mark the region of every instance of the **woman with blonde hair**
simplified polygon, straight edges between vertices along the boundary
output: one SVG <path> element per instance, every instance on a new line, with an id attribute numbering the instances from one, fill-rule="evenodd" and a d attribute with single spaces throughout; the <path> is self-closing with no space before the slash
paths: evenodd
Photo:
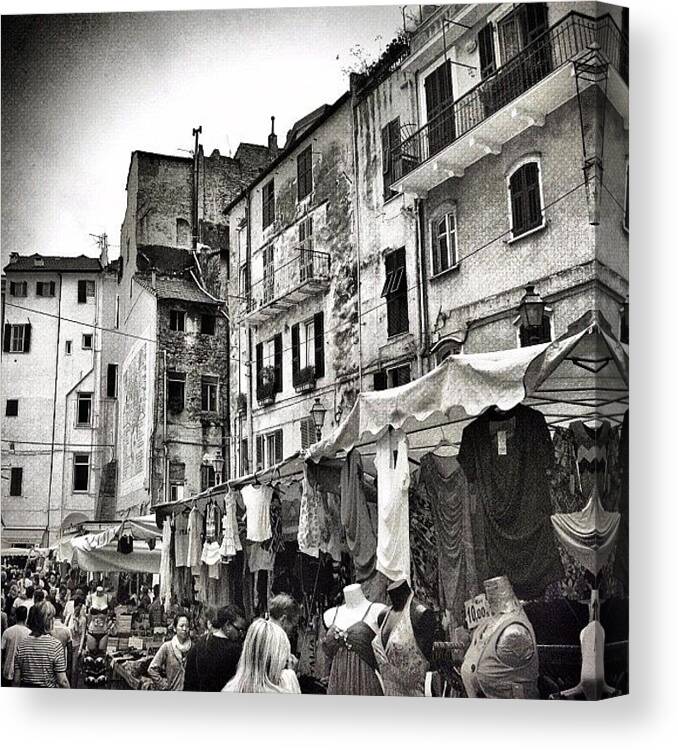
<path id="1" fill-rule="evenodd" d="M 224 688 L 223 692 L 250 693 L 301 693 L 296 675 L 293 670 L 286 668 L 291 654 L 290 642 L 284 630 L 271 620 L 256 619 L 248 630 L 235 675 Z"/>

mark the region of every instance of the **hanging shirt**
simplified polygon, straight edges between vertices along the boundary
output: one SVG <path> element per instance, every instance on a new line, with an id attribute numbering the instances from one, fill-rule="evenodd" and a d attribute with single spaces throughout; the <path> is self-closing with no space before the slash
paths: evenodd
<path id="1" fill-rule="evenodd" d="M 175 567 L 184 567 L 188 565 L 188 514 L 181 512 L 175 516 L 174 523 Z"/>
<path id="2" fill-rule="evenodd" d="M 247 539 L 251 541 L 263 542 L 271 538 L 272 534 L 270 515 L 270 508 L 274 490 L 268 486 L 260 486 L 248 485 L 241 489 L 241 496 L 246 508 Z"/>
<path id="3" fill-rule="evenodd" d="M 171 580 L 171 562 L 170 558 L 172 539 L 172 533 L 170 519 L 166 517 L 163 524 L 163 530 L 161 548 L 161 554 L 159 574 L 160 580 L 160 597 L 163 599 L 166 612 L 170 607 Z"/>
<path id="4" fill-rule="evenodd" d="M 319 501 L 317 493 L 309 479 L 309 467 L 305 464 L 304 472 L 297 539 L 299 551 L 310 556 L 319 557 L 319 548 L 321 541 L 321 535 L 319 513 Z"/>
<path id="5" fill-rule="evenodd" d="M 341 495 L 340 505 L 341 523 L 345 530 L 347 547 L 352 558 L 355 570 L 356 578 L 358 582 L 368 579 L 375 572 L 376 538 L 373 522 L 369 514 L 366 500 L 362 464 L 359 451 L 353 450 L 348 455 L 341 471 L 340 485 Z"/>
<path id="6" fill-rule="evenodd" d="M 201 536 L 204 523 L 204 518 L 201 512 L 197 508 L 193 508 L 189 515 L 187 526 L 187 535 L 188 539 L 187 548 L 187 565 L 191 567 L 191 571 L 193 575 L 199 575 L 200 573 L 202 546 Z"/>
<path id="7" fill-rule="evenodd" d="M 403 579 L 410 581 L 409 499 L 408 494 L 410 479 L 408 457 L 407 439 L 405 433 L 399 433 L 397 437 L 387 432 L 381 439 L 377 441 L 375 463 L 377 474 L 378 530 L 377 536 L 376 568 L 393 581 Z M 391 452 L 393 445 L 397 445 L 397 455 L 394 466 Z"/>
<path id="8" fill-rule="evenodd" d="M 222 557 L 231 559 L 237 552 L 243 549 L 239 538 L 236 513 L 236 492 L 232 490 L 226 497 L 226 509 L 222 521 L 223 535 L 220 552 Z"/>

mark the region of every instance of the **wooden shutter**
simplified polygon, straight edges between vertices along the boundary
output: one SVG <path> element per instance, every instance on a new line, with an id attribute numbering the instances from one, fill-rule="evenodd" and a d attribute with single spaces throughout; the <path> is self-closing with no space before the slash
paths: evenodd
<path id="1" fill-rule="evenodd" d="M 524 42 L 525 47 L 547 30 L 548 26 L 548 13 L 546 3 L 524 3 L 521 7 L 521 21 L 523 26 Z"/>
<path id="2" fill-rule="evenodd" d="M 31 341 L 31 335 L 32 327 L 30 323 L 24 325 L 24 343 L 23 352 L 27 353 L 30 351 Z"/>
<path id="3" fill-rule="evenodd" d="M 526 200 L 526 194 L 524 180 L 524 167 L 520 167 L 511 177 L 510 184 L 512 219 L 512 232 L 514 236 L 522 233 L 526 230 L 527 220 L 525 208 Z"/>
<path id="4" fill-rule="evenodd" d="M 390 129 L 389 125 L 384 126 L 381 132 L 382 154 L 382 171 L 384 175 L 389 174 L 391 165 L 390 158 L 391 154 L 390 137 Z"/>
<path id="5" fill-rule="evenodd" d="M 324 341 L 324 313 L 320 312 L 314 315 L 314 327 L 315 371 L 315 377 L 318 378 L 325 376 Z"/>
<path id="6" fill-rule="evenodd" d="M 261 371 L 263 366 L 263 343 L 259 343 L 256 345 L 255 356 L 256 379 L 255 381 L 256 385 L 256 389 L 257 399 L 261 399 L 260 398 Z"/>
<path id="7" fill-rule="evenodd" d="M 264 435 L 256 435 L 256 470 L 263 468 L 264 464 Z"/>
<path id="8" fill-rule="evenodd" d="M 297 385 L 300 368 L 300 347 L 299 328 L 299 324 L 297 323 L 292 326 L 291 332 L 292 348 L 292 379 L 293 385 Z"/>
<path id="9" fill-rule="evenodd" d="M 9 323 L 5 323 L 3 337 L 3 352 L 8 352 L 10 351 L 12 331 L 11 330 L 11 326 Z"/>
<path id="10" fill-rule="evenodd" d="M 387 376 L 386 371 L 381 370 L 374 373 L 374 380 L 373 389 L 376 391 L 383 390 L 387 389 Z"/>
<path id="11" fill-rule="evenodd" d="M 527 228 L 533 228 L 541 224 L 542 216 L 541 203 L 541 199 L 539 187 L 539 167 L 536 162 L 532 162 L 524 166 L 525 174 L 525 187 L 527 211 Z"/>
<path id="12" fill-rule="evenodd" d="M 496 70 L 496 59 L 495 55 L 493 27 L 492 23 L 489 23 L 479 30 L 478 36 L 479 58 L 480 62 L 481 78 L 485 79 L 493 74 Z"/>
<path id="13" fill-rule="evenodd" d="M 275 392 L 278 393 L 282 392 L 283 386 L 283 377 L 282 362 L 283 358 L 282 347 L 282 334 L 277 334 L 274 338 L 274 357 L 275 379 Z"/>
<path id="14" fill-rule="evenodd" d="M 15 496 L 20 496 L 22 493 L 22 477 L 23 471 L 21 467 L 11 467 L 10 491 L 10 495 Z"/>
<path id="15" fill-rule="evenodd" d="M 86 303 L 87 299 L 86 287 L 87 287 L 85 280 L 78 280 L 78 303 Z"/>
<path id="16" fill-rule="evenodd" d="M 306 418 L 301 420 L 300 424 L 301 442 L 301 449 L 304 450 L 309 448 L 315 441 L 315 426 L 312 418 Z"/>
<path id="17" fill-rule="evenodd" d="M 274 461 L 275 465 L 283 461 L 283 434 L 282 430 L 279 430 L 274 433 L 274 453 L 275 451 Z"/>

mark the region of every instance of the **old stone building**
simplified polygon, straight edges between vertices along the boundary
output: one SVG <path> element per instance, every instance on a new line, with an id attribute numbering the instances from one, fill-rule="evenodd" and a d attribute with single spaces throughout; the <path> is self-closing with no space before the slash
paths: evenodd
<path id="1" fill-rule="evenodd" d="M 122 226 L 114 325 L 123 333 L 120 360 L 122 402 L 118 420 L 117 513 L 146 510 L 152 505 L 195 494 L 217 480 L 214 458 L 229 453 L 228 427 L 229 335 L 222 290 L 229 276 L 228 227 L 223 209 L 270 161 L 268 147 L 242 144 L 233 158 L 221 156 L 217 150 L 207 157 L 199 146 L 194 159 L 141 152 L 133 152 L 127 180 L 127 209 Z"/>
<path id="2" fill-rule="evenodd" d="M 347 93 L 331 105 L 324 105 L 294 124 L 278 157 L 227 208 L 230 230 L 231 279 L 229 285 L 233 366 L 231 384 L 234 441 L 233 470 L 238 475 L 275 464 L 317 440 L 310 412 L 316 401 L 326 414 L 325 429 L 331 429 L 351 407 L 359 386 L 358 276 L 354 242 L 351 102 Z"/>
<path id="3" fill-rule="evenodd" d="M 357 104 L 357 141 L 366 177 L 359 184 L 363 303 L 372 308 L 380 288 L 387 317 L 399 293 L 403 311 L 406 298 L 410 330 L 390 329 L 386 347 L 375 342 L 381 363 L 406 345 L 412 362 L 420 355 L 424 369 L 434 366 L 449 353 L 505 349 L 558 337 L 587 310 L 599 308 L 618 334 L 623 326 L 622 313 L 628 290 L 628 83 L 627 12 L 597 3 L 508 4 L 431 6 L 411 20 L 404 53 L 398 46 L 369 76 L 353 80 Z M 521 331 L 518 307 L 530 284 L 546 303 L 546 317 L 541 331 Z M 404 247 L 394 266 L 387 263 L 397 245 Z"/>

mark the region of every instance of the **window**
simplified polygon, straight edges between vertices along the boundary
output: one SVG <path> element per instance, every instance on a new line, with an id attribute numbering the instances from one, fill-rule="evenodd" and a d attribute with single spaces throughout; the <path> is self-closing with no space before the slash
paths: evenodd
<path id="1" fill-rule="evenodd" d="M 297 156 L 297 185 L 298 201 L 301 201 L 311 193 L 312 189 L 312 147 L 309 146 Z"/>
<path id="2" fill-rule="evenodd" d="M 432 267 L 434 276 L 443 272 L 449 269 L 457 264 L 457 239 L 456 208 L 432 224 Z"/>
<path id="3" fill-rule="evenodd" d="M 82 350 L 91 350 L 93 347 L 93 334 L 82 334 Z"/>
<path id="4" fill-rule="evenodd" d="M 312 418 L 308 417 L 301 420 L 300 425 L 301 449 L 303 450 L 307 449 L 316 442 L 316 431 L 315 424 Z"/>
<path id="5" fill-rule="evenodd" d="M 19 297 L 27 297 L 27 281 L 21 281 L 17 282 L 12 280 L 9 285 L 10 287 L 10 296 Z"/>
<path id="6" fill-rule="evenodd" d="M 282 334 L 277 334 L 274 338 L 258 343 L 256 347 L 257 397 L 258 401 L 269 399 L 282 391 L 283 378 L 282 367 Z"/>
<path id="7" fill-rule="evenodd" d="M 257 449 L 256 454 L 257 470 L 267 468 L 279 463 L 283 460 L 283 433 L 282 428 L 263 435 L 257 435 L 256 440 Z"/>
<path id="8" fill-rule="evenodd" d="M 22 485 L 23 471 L 22 467 L 12 467 L 10 473 L 10 496 L 22 496 Z"/>
<path id="9" fill-rule="evenodd" d="M 3 351 L 10 353 L 28 353 L 30 350 L 32 324 L 10 324 L 5 324 L 3 340 Z"/>
<path id="10" fill-rule="evenodd" d="M 65 343 L 65 354 L 67 355 L 71 355 L 72 353 L 72 340 L 66 340 Z"/>
<path id="11" fill-rule="evenodd" d="M 521 324 L 519 328 L 519 339 L 520 347 L 525 347 L 552 341 L 551 328 L 551 317 L 546 312 L 543 317 L 542 326 L 532 327 L 527 327 Z"/>
<path id="12" fill-rule="evenodd" d="M 401 176 L 398 172 L 398 167 L 400 163 L 400 157 L 398 151 L 401 141 L 401 136 L 400 119 L 398 117 L 388 123 L 381 131 L 382 153 L 383 193 L 384 202 L 399 194 L 394 191 L 390 187 L 396 179 Z"/>
<path id="13" fill-rule="evenodd" d="M 385 264 L 386 278 L 381 295 L 387 299 L 387 322 L 388 336 L 390 337 L 409 331 L 408 300 L 407 283 L 405 261 L 405 248 L 401 248 L 385 255 Z"/>
<path id="14" fill-rule="evenodd" d="M 452 142 L 455 137 L 455 109 L 452 105 L 453 97 L 451 62 L 447 60 L 425 78 L 424 84 L 426 107 L 429 155 L 433 155 Z"/>
<path id="15" fill-rule="evenodd" d="M 201 315 L 200 329 L 200 333 L 204 335 L 215 335 L 215 327 L 216 315 L 208 314 Z"/>
<path id="16" fill-rule="evenodd" d="M 92 394 L 90 393 L 79 392 L 77 395 L 77 403 L 76 422 L 78 426 L 90 425 L 92 420 Z"/>
<path id="17" fill-rule="evenodd" d="M 6 417 L 14 417 L 18 416 L 18 399 L 7 399 L 6 404 Z"/>
<path id="18" fill-rule="evenodd" d="M 201 380 L 201 407 L 203 412 L 217 412 L 218 408 L 218 377 L 212 376 L 203 376 Z"/>
<path id="19" fill-rule="evenodd" d="M 623 227 L 628 233 L 629 229 L 630 203 L 629 172 L 629 165 L 627 160 L 625 174 L 625 193 L 624 216 Z"/>
<path id="20" fill-rule="evenodd" d="M 174 413 L 179 413 L 184 410 L 185 396 L 185 390 L 186 374 L 182 372 L 172 371 L 168 371 L 166 376 L 167 392 L 167 408 Z"/>
<path id="21" fill-rule="evenodd" d="M 106 392 L 107 398 L 117 398 L 118 382 L 118 364 L 107 364 L 107 371 Z"/>
<path id="22" fill-rule="evenodd" d="M 303 282 L 313 278 L 313 265 L 314 259 L 313 252 L 313 218 L 310 216 L 300 222 L 298 230 L 299 244 L 300 253 L 299 257 L 300 263 L 300 281 Z"/>
<path id="23" fill-rule="evenodd" d="M 89 298 L 95 298 L 95 282 L 92 280 L 78 280 L 78 303 L 81 304 L 87 303 Z"/>
<path id="24" fill-rule="evenodd" d="M 250 267 L 249 263 L 243 263 L 240 268 L 240 277 L 239 284 L 240 296 L 248 298 L 250 294 Z"/>
<path id="25" fill-rule="evenodd" d="M 184 495 L 185 473 L 185 463 L 170 460 L 168 469 L 170 489 L 170 500 L 174 502 L 182 500 Z"/>
<path id="26" fill-rule="evenodd" d="M 292 326 L 292 365 L 293 383 L 295 387 L 314 381 L 324 375 L 324 312 L 316 313 L 313 318 L 306 321 Z"/>
<path id="27" fill-rule="evenodd" d="M 117 330 L 119 328 L 120 318 L 120 299 L 119 295 L 116 295 L 115 306 L 115 321 L 114 326 Z"/>
<path id="28" fill-rule="evenodd" d="M 204 464 L 201 467 L 201 491 L 204 491 L 211 487 L 216 486 L 216 473 L 214 467 L 210 465 Z"/>
<path id="29" fill-rule="evenodd" d="M 438 345 L 435 354 L 436 365 L 440 365 L 444 361 L 451 355 L 457 355 L 462 353 L 462 346 L 459 342 L 453 341 L 447 341 Z"/>
<path id="30" fill-rule="evenodd" d="M 275 279 L 274 256 L 274 250 L 273 245 L 268 245 L 263 250 L 262 258 L 263 266 L 263 303 L 265 304 L 272 301 L 275 297 Z"/>
<path id="31" fill-rule="evenodd" d="M 242 438 L 240 442 L 240 475 L 244 476 L 250 473 L 249 454 L 249 447 L 247 438 Z"/>
<path id="32" fill-rule="evenodd" d="M 55 297 L 55 281 L 50 281 L 48 282 L 36 282 L 36 296 L 45 297 Z"/>
<path id="33" fill-rule="evenodd" d="M 411 379 L 410 364 L 410 363 L 387 369 L 387 382 L 388 388 L 395 388 L 409 383 Z"/>
<path id="34" fill-rule="evenodd" d="M 176 223 L 176 244 L 180 247 L 189 247 L 191 243 L 191 239 L 190 226 L 188 221 L 182 218 L 177 218 Z"/>
<path id="35" fill-rule="evenodd" d="M 89 492 L 90 455 L 89 454 L 74 454 L 73 471 L 73 492 Z"/>
<path id="36" fill-rule="evenodd" d="M 174 331 L 183 332 L 185 331 L 185 321 L 186 313 L 180 310 L 176 310 L 172 309 L 174 310 L 170 310 L 170 330 Z"/>
<path id="37" fill-rule="evenodd" d="M 494 44 L 494 38 L 493 25 L 489 23 L 480 29 L 477 39 L 478 43 L 481 78 L 483 79 L 487 78 L 495 73 L 497 69 Z"/>
<path id="38" fill-rule="evenodd" d="M 265 229 L 273 223 L 275 218 L 275 203 L 274 180 L 272 180 L 262 187 L 262 228 Z"/>
<path id="39" fill-rule="evenodd" d="M 540 179 L 540 169 L 537 161 L 529 161 L 518 168 L 509 176 L 509 187 L 512 228 L 511 226 L 512 237 L 515 238 L 543 224 L 543 216 Z"/>

